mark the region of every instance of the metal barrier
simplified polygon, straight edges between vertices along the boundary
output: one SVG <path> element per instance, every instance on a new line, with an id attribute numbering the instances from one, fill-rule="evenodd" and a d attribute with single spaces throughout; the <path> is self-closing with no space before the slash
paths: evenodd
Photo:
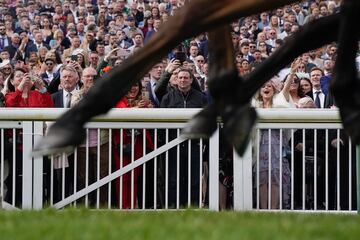
<path id="1" fill-rule="evenodd" d="M 218 210 L 225 207 L 224 192 L 231 192 L 229 207 L 239 210 L 280 210 L 319 211 L 328 210 L 354 212 L 356 208 L 355 158 L 354 147 L 343 135 L 338 114 L 336 110 L 272 109 L 258 111 L 260 117 L 247 151 L 241 158 L 234 153 L 229 156 L 233 165 L 229 178 L 233 178 L 233 185 L 219 177 L 219 160 L 224 161 L 224 141 L 221 135 L 221 123 L 218 130 L 210 139 L 188 140 L 181 138 L 180 130 L 187 120 L 196 113 L 199 109 L 114 109 L 108 115 L 99 117 L 86 125 L 87 139 L 83 144 L 70 153 L 52 156 L 47 159 L 30 157 L 32 148 L 44 133 L 46 124 L 55 120 L 65 109 L 2 109 L 0 113 L 1 145 L 1 184 L 1 192 L 3 208 L 28 208 L 39 209 L 49 206 L 59 209 L 68 206 L 77 207 L 81 205 L 93 208 L 122 209 L 178 209 L 190 207 Z M 8 141 L 11 131 L 13 136 L 22 137 L 22 147 L 13 141 L 10 149 Z M 21 174 L 16 173 L 16 158 L 23 164 Z M 6 175 L 5 162 L 10 163 L 10 173 Z M 11 188 L 11 194 L 5 191 L 5 187 Z M 346 155 L 343 148 L 346 144 L 347 150 Z M 344 164 L 344 153 L 348 164 Z M 224 171 L 220 165 L 220 176 Z M 22 152 L 22 159 L 18 158 Z M 22 184 L 18 184 L 20 178 Z"/>

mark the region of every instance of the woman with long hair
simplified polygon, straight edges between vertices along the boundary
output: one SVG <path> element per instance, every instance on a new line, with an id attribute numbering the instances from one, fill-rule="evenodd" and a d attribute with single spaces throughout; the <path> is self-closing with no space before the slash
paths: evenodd
<path id="1" fill-rule="evenodd" d="M 75 19 L 73 14 L 72 13 L 68 13 L 66 17 L 66 25 L 67 27 L 70 23 L 75 24 Z"/>
<path id="2" fill-rule="evenodd" d="M 151 10 L 151 15 L 153 19 L 159 19 L 161 18 L 160 13 L 158 7 L 152 7 Z"/>
<path id="3" fill-rule="evenodd" d="M 106 18 L 105 14 L 99 14 L 97 20 L 96 25 L 99 27 L 106 27 Z"/>
<path id="4" fill-rule="evenodd" d="M 150 16 L 150 17 L 144 19 L 144 25 L 141 29 L 143 33 L 143 36 L 146 36 L 147 32 L 151 31 L 153 28 L 154 19 Z"/>
<path id="5" fill-rule="evenodd" d="M 271 16 L 269 24 L 270 28 L 275 29 L 278 35 L 279 34 L 281 33 L 280 24 L 279 17 L 275 15 Z"/>
<path id="6" fill-rule="evenodd" d="M 76 54 L 77 58 L 77 61 L 83 70 L 84 68 L 85 70 L 85 68 L 88 64 L 87 58 L 86 57 L 84 51 L 80 51 Z"/>
<path id="7" fill-rule="evenodd" d="M 64 48 L 61 44 L 65 37 L 63 31 L 60 29 L 59 29 L 55 31 L 53 35 L 52 40 L 50 40 L 50 44 L 51 48 L 57 50 L 61 52 L 63 52 Z"/>
<path id="8" fill-rule="evenodd" d="M 123 131 L 115 130 L 113 134 L 113 142 L 114 150 L 113 159 L 117 170 L 131 163 L 132 161 L 132 154 L 134 161 L 143 156 L 143 139 L 146 138 L 146 149 L 154 149 L 152 140 L 149 133 L 146 131 L 143 137 L 143 130 L 128 130 L 124 129 Z M 128 173 L 122 176 L 122 182 L 120 183 L 120 179 L 115 179 L 115 187 L 119 206 L 123 209 L 129 209 L 132 207 L 137 208 L 138 179 L 141 172 L 141 167 L 136 167 L 133 172 L 133 177 L 134 181 L 132 184 L 131 173 Z M 143 96 L 141 82 L 139 82 L 132 86 L 132 87 L 125 97 L 124 97 L 117 103 L 116 108 L 151 108 L 153 107 L 149 99 Z M 120 196 L 120 184 L 122 185 L 122 192 Z M 120 153 L 122 153 L 122 163 L 120 157 Z M 131 186 L 133 186 L 133 192 L 131 192 Z M 133 138 L 134 142 L 131 142 Z M 131 147 L 132 143 L 134 147 Z M 133 204 L 131 201 L 133 198 Z M 122 146 L 119 144 L 122 143 Z"/>
<path id="9" fill-rule="evenodd" d="M 313 87 L 311 82 L 309 78 L 307 77 L 303 77 L 301 78 L 300 79 L 300 86 L 301 90 L 304 95 L 308 95 L 308 96 L 312 94 L 312 89 Z"/>
<path id="10" fill-rule="evenodd" d="M 44 18 L 42 22 L 41 23 L 42 26 L 41 31 L 43 35 L 44 39 L 45 41 L 47 37 L 51 36 L 53 32 L 52 33 L 52 28 L 51 23 L 49 19 L 50 18 Z"/>

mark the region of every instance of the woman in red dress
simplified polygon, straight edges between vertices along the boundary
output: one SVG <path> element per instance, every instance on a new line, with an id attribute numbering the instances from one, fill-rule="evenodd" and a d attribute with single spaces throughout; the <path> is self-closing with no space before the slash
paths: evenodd
<path id="1" fill-rule="evenodd" d="M 114 149 L 113 160 L 115 163 L 116 170 L 117 170 L 131 163 L 131 156 L 132 130 L 124 128 L 122 136 L 122 160 L 120 157 L 120 130 L 115 130 L 113 134 L 113 143 Z M 141 83 L 139 82 L 133 86 L 126 96 L 124 97 L 117 103 L 116 108 L 151 108 L 153 107 L 150 101 L 142 96 L 142 92 Z M 122 209 L 131 209 L 131 171 L 122 176 Z M 134 129 L 134 160 L 140 159 L 143 155 L 143 129 Z M 137 208 L 138 179 L 141 172 L 141 167 L 136 167 L 133 172 L 134 176 L 133 191 L 133 207 Z M 152 150 L 154 147 L 150 134 L 146 131 L 146 146 L 147 150 Z M 115 180 L 115 185 L 117 200 L 120 207 L 120 180 L 119 178 Z"/>

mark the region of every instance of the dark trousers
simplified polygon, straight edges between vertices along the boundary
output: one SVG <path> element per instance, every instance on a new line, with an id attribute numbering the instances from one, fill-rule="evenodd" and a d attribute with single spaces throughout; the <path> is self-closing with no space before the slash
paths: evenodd
<path id="1" fill-rule="evenodd" d="M 86 184 L 86 175 L 88 179 L 88 186 L 97 181 L 97 146 L 88 148 L 88 173 L 86 173 L 86 147 L 79 147 L 77 153 L 78 154 L 77 161 L 77 191 L 78 191 L 84 188 Z M 109 152 L 109 147 L 108 142 L 100 146 L 100 160 L 99 164 L 100 166 L 99 175 L 99 180 L 109 175 L 109 158 L 108 160 Z M 99 202 L 101 206 L 105 206 L 108 201 L 108 183 L 100 188 L 99 193 Z M 95 206 L 97 199 L 97 191 L 95 190 L 89 194 L 89 203 L 91 206 Z M 83 202 L 84 198 L 79 202 Z"/>
<path id="2" fill-rule="evenodd" d="M 75 156 L 71 155 L 68 157 L 69 167 L 57 169 L 54 169 L 53 184 L 54 182 L 53 191 L 53 201 L 54 203 L 58 202 L 74 193 L 74 157 Z M 62 191 L 63 187 L 63 179 L 62 181 L 63 175 L 63 171 L 65 171 L 64 187 L 65 189 L 64 196 Z"/>
<path id="3" fill-rule="evenodd" d="M 189 179 L 188 172 L 189 157 L 188 150 L 188 143 L 187 141 L 181 144 L 179 150 L 179 157 L 180 155 L 179 164 L 179 178 L 177 175 L 177 147 L 174 148 L 169 151 L 168 172 L 169 185 L 168 198 L 169 207 L 176 207 L 177 199 L 179 197 L 180 206 L 187 206 L 188 200 L 188 182 L 190 178 L 190 199 L 193 206 L 199 206 L 200 169 L 200 165 L 199 148 L 198 141 L 193 140 L 191 144 L 191 151 L 190 156 L 191 170 L 190 172 L 191 176 Z M 177 179 L 179 179 L 179 192 L 180 196 L 177 196 Z"/>

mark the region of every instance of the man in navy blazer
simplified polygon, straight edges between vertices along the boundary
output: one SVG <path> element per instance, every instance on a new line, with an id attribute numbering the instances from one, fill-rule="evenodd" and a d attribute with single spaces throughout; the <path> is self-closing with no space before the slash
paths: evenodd
<path id="1" fill-rule="evenodd" d="M 150 71 L 150 80 L 146 85 L 146 89 L 149 93 L 149 98 L 155 108 L 156 108 L 160 107 L 160 103 L 155 93 L 156 84 L 157 84 L 160 78 L 163 71 L 163 67 L 162 63 L 157 63 Z"/>
<path id="2" fill-rule="evenodd" d="M 79 80 L 79 76 L 76 69 L 70 65 L 66 65 L 60 68 L 60 85 L 62 89 L 56 92 L 51 95 L 53 101 L 56 108 L 69 108 L 71 103 L 71 96 L 76 90 L 77 85 Z M 73 191 L 74 167 L 73 155 L 68 156 L 68 160 L 69 166 L 65 168 L 65 197 L 70 195 Z M 57 168 L 59 169 L 54 169 L 54 202 L 59 202 L 62 198 L 62 168 Z"/>

